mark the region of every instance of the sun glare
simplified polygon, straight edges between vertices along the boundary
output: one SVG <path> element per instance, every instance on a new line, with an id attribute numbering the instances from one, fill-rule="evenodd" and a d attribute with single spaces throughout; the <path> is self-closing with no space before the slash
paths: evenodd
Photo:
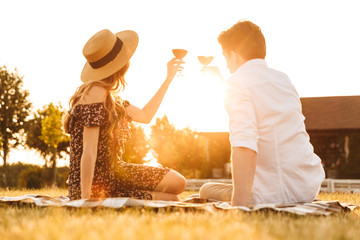
<path id="1" fill-rule="evenodd" d="M 167 94 L 167 99 L 164 100 L 162 110 L 168 117 L 170 121 L 174 123 L 177 128 L 191 127 L 190 128 L 200 132 L 212 132 L 227 131 L 227 115 L 224 109 L 223 103 L 224 101 L 224 85 L 223 81 L 218 75 L 211 71 L 201 71 L 202 67 L 200 63 L 189 62 L 185 67 L 182 78 L 177 76 Z"/>

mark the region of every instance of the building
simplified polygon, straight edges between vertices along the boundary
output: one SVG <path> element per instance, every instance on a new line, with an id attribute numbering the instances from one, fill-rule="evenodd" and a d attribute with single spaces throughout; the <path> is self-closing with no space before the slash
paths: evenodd
<path id="1" fill-rule="evenodd" d="M 334 97 L 321 97 L 301 98 L 302 110 L 305 117 L 305 123 L 307 131 L 310 136 L 310 140 L 314 147 L 315 152 L 322 160 L 328 178 L 360 178 L 360 96 L 336 96 Z"/>
<path id="2" fill-rule="evenodd" d="M 310 136 L 310 140 L 314 147 L 314 151 L 322 160 L 328 178 L 360 178 L 360 96 L 336 96 L 334 97 L 321 97 L 301 98 L 302 110 L 305 117 L 305 121 L 306 129 Z M 230 151 L 229 134 L 225 132 L 204 132 L 199 134 L 207 139 L 207 158 L 209 162 L 209 168 L 226 168 L 226 163 L 230 162 Z M 223 175 L 228 171 L 223 170 Z M 213 172 L 212 176 L 218 174 Z"/>

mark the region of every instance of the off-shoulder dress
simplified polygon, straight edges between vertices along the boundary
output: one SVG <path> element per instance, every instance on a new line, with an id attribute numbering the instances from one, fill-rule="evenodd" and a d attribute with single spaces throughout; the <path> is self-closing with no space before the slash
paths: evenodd
<path id="1" fill-rule="evenodd" d="M 115 113 L 114 115 L 118 120 L 115 126 L 112 138 L 108 133 L 109 123 L 107 115 L 108 113 L 103 102 L 89 104 L 79 104 L 69 111 L 70 117 L 68 124 L 69 132 L 71 136 L 70 145 L 70 160 L 69 183 L 69 196 L 71 200 L 81 199 L 80 170 L 80 163 L 83 150 L 83 135 L 84 127 L 99 127 L 99 135 L 97 155 L 92 185 L 91 198 L 126 197 L 141 199 L 152 199 L 151 195 L 148 191 L 153 191 L 158 184 L 169 171 L 169 169 L 128 163 L 122 160 L 122 154 L 124 150 L 124 143 L 129 135 L 129 130 L 128 125 L 131 120 L 128 116 L 124 118 Z M 129 104 L 126 100 L 121 103 L 126 108 Z"/>

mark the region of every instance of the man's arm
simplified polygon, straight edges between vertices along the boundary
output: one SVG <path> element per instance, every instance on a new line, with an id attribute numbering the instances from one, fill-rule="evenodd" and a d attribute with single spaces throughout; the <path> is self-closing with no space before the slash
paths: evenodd
<path id="1" fill-rule="evenodd" d="M 257 153 L 249 148 L 237 147 L 232 147 L 232 175 L 233 183 L 232 206 L 248 206 L 250 202 L 251 198 L 253 182 L 255 171 L 256 165 L 256 161 Z"/>

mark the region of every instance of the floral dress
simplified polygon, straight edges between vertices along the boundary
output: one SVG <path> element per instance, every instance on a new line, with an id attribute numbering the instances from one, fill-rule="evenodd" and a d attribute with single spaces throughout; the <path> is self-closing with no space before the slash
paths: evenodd
<path id="1" fill-rule="evenodd" d="M 100 102 L 91 104 L 80 104 L 75 106 L 70 112 L 70 118 L 68 124 L 69 132 L 71 136 L 70 145 L 70 161 L 69 184 L 69 195 L 71 200 L 81 199 L 80 170 L 80 165 L 83 148 L 83 134 L 84 126 L 89 127 L 99 127 L 99 134 L 98 147 L 91 192 L 91 198 L 124 197 L 130 197 L 140 199 L 152 199 L 151 194 L 147 191 L 153 191 L 154 189 L 168 172 L 169 168 L 160 168 L 136 164 L 132 164 L 122 161 L 121 157 L 124 150 L 124 143 L 129 135 L 129 130 L 128 125 L 130 120 L 129 117 L 125 118 L 120 118 L 120 114 L 113 114 L 117 119 L 112 138 L 108 133 L 109 124 L 107 116 L 108 112 L 105 108 L 104 103 Z M 130 104 L 125 100 L 122 104 L 126 107 Z"/>

